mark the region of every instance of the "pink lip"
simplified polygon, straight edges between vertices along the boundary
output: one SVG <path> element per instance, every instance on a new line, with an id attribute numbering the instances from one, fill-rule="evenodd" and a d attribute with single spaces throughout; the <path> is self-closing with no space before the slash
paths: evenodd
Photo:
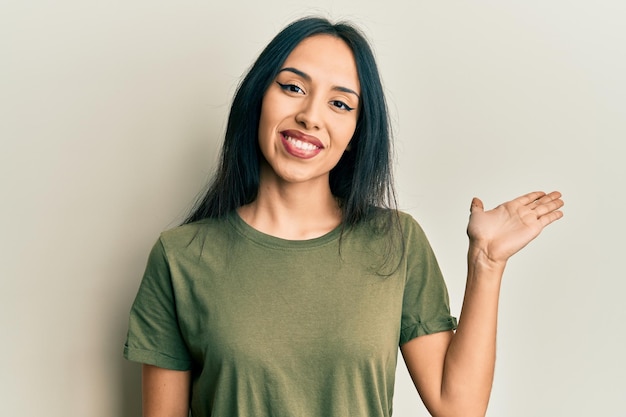
<path id="1" fill-rule="evenodd" d="M 281 132 L 283 136 L 288 137 L 286 136 L 296 139 L 313 144 L 319 148 L 324 148 L 323 143 L 317 138 L 315 136 L 307 135 L 297 130 L 286 130 Z"/>
<path id="2" fill-rule="evenodd" d="M 319 154 L 324 147 L 321 141 L 314 136 L 308 135 L 296 130 L 286 130 L 281 132 L 281 137 L 284 148 L 289 154 L 302 159 L 309 159 Z M 310 150 L 306 150 L 298 148 L 292 143 L 287 140 L 288 137 L 304 142 L 314 145 L 317 149 Z"/>

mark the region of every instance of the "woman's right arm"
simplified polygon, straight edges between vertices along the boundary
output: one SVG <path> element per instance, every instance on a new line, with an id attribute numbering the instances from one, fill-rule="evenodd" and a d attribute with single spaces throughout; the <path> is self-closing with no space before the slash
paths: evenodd
<path id="1" fill-rule="evenodd" d="M 189 413 L 189 403 L 190 391 L 191 371 L 177 371 L 144 364 L 142 367 L 142 397 L 143 417 L 188 417 Z"/>

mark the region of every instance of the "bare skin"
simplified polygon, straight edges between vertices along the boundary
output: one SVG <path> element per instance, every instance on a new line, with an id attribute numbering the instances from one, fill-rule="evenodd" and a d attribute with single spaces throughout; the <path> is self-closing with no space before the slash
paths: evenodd
<path id="1" fill-rule="evenodd" d="M 144 417 L 188 417 L 191 373 L 190 371 L 176 371 L 162 368 L 150 365 L 142 365 L 142 408 Z"/>
<path id="2" fill-rule="evenodd" d="M 308 39 L 300 44 L 287 59 L 285 66 L 307 74 L 305 78 L 289 69 L 280 73 L 276 83 L 269 87 L 264 100 L 259 133 L 259 143 L 265 158 L 261 168 L 258 196 L 252 203 L 237 209 L 243 220 L 256 229 L 270 235 L 292 240 L 311 239 L 328 233 L 341 223 L 341 211 L 329 188 L 329 171 L 347 148 L 354 129 L 358 112 L 360 90 L 352 52 L 340 41 L 325 34 Z M 419 393 L 431 414 L 436 417 L 469 417 L 485 415 L 493 382 L 498 303 L 501 280 L 508 259 L 540 234 L 545 227 L 562 217 L 560 209 L 563 205 L 560 193 L 533 192 L 517 198 L 488 211 L 484 210 L 482 201 L 476 198 L 472 201 L 470 221 L 467 230 L 469 238 L 467 286 L 457 331 L 418 337 L 400 347 L 408 369 Z M 187 417 L 191 372 L 170 371 L 146 365 L 143 370 L 144 417 Z M 291 132 L 303 142 L 315 138 L 303 145 L 290 142 Z"/>
<path id="3" fill-rule="evenodd" d="M 346 150 L 354 132 L 358 115 L 360 86 L 355 62 L 351 51 L 343 41 L 328 35 L 318 35 L 305 40 L 293 50 L 285 62 L 274 83 L 268 88 L 263 101 L 259 129 L 259 145 L 264 158 L 261 164 L 260 183 L 257 199 L 250 204 L 239 208 L 239 215 L 251 226 L 267 234 L 286 239 L 298 240 L 318 237 L 337 227 L 341 221 L 341 210 L 329 187 L 329 172 L 337 163 Z M 285 132 L 300 136 L 301 141 L 310 146 L 316 145 L 316 149 L 301 151 L 293 148 L 284 141 Z"/>
<path id="4" fill-rule="evenodd" d="M 414 339 L 403 345 L 401 349 L 406 365 L 418 391 L 431 414 L 436 417 L 455 416 L 485 416 L 493 381 L 495 361 L 497 317 L 499 294 L 502 276 L 508 259 L 541 233 L 544 228 L 564 215 L 559 209 L 564 205 L 559 192 L 550 193 L 534 192 L 505 203 L 492 210 L 484 211 L 482 202 L 477 198 L 472 201 L 468 233 L 470 244 L 468 252 L 468 273 L 465 295 L 457 332 L 443 332 Z"/>
<path id="5" fill-rule="evenodd" d="M 560 209 L 563 205 L 560 193 L 533 192 L 503 204 L 492 210 L 484 211 L 482 201 L 473 199 L 468 230 L 470 241 L 467 260 L 468 270 L 466 290 L 457 332 L 443 332 L 416 338 L 400 347 L 408 370 L 423 401 L 431 414 L 436 417 L 457 416 L 471 417 L 485 415 L 491 391 L 494 373 L 498 301 L 502 277 L 508 259 L 535 238 L 547 226 L 563 216 Z M 242 209 L 243 217 L 258 227 L 289 238 L 295 229 L 298 236 L 318 235 L 331 231 L 337 221 L 336 210 L 330 199 L 326 216 L 321 209 L 312 213 L 303 202 L 311 194 L 301 187 L 293 186 L 285 193 L 262 192 L 253 204 Z M 144 417 L 187 417 L 191 372 L 172 371 L 145 365 L 143 371 Z M 292 199 L 279 199 L 282 203 L 277 205 L 275 197 L 289 195 Z M 325 228 L 320 226 L 324 221 L 319 218 L 325 219 L 329 226 Z M 282 212 L 290 212 L 289 216 L 276 215 Z"/>

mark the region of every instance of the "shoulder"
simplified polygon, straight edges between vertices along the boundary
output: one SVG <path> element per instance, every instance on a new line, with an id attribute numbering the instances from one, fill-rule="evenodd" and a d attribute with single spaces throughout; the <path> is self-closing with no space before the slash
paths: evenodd
<path id="1" fill-rule="evenodd" d="M 418 223 L 412 215 L 406 212 L 398 210 L 396 210 L 396 213 L 400 221 L 400 224 L 405 228 L 415 227 L 419 227 Z"/>
<path id="2" fill-rule="evenodd" d="M 364 225 L 368 230 L 394 234 L 400 233 L 404 237 L 415 234 L 424 234 L 423 229 L 415 218 L 407 212 L 399 210 L 384 208 L 386 209 L 376 209 L 368 219 L 364 221 Z"/>
<path id="3" fill-rule="evenodd" d="M 185 224 L 176 227 L 165 231 L 160 234 L 159 240 L 166 252 L 182 250 L 187 250 L 195 246 L 203 246 L 209 237 L 211 241 L 219 241 L 230 233 L 231 227 L 228 215 L 217 218 L 208 218 Z"/>
<path id="4" fill-rule="evenodd" d="M 429 251 L 429 245 L 422 228 L 412 215 L 400 210 L 379 208 L 373 211 L 367 218 L 348 232 L 342 244 L 345 248 L 354 246 L 359 253 L 366 253 L 376 261 L 379 265 L 377 270 L 383 275 L 389 275 L 401 270 L 407 270 L 402 265 L 407 263 Z"/>
<path id="5" fill-rule="evenodd" d="M 404 248 L 409 252 L 413 252 L 416 250 L 422 251 L 423 250 L 430 251 L 430 244 L 425 232 L 420 224 L 411 214 L 404 212 L 398 212 L 398 216 L 399 216 L 403 239 L 407 248 Z"/>
<path id="6" fill-rule="evenodd" d="M 398 215 L 403 232 L 406 236 L 407 234 L 414 235 L 425 236 L 424 230 L 416 219 L 410 214 L 402 211 L 397 211 Z"/>
<path id="7" fill-rule="evenodd" d="M 392 243 L 392 246 L 404 253 L 410 253 L 423 250 L 425 247 L 429 251 L 430 244 L 424 230 L 418 221 L 408 212 L 397 210 L 385 209 L 387 210 L 380 210 L 377 216 L 378 220 L 369 220 L 371 225 L 368 230 L 381 238 L 386 238 L 386 240 Z"/>

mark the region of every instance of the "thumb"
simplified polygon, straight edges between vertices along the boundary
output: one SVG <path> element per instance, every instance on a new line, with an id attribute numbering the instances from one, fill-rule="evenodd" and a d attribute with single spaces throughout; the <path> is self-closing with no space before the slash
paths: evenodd
<path id="1" fill-rule="evenodd" d="M 480 211 L 480 212 L 484 211 L 484 208 L 483 203 L 479 198 L 475 197 L 472 200 L 470 208 L 470 212 L 472 213 L 476 211 Z"/>

